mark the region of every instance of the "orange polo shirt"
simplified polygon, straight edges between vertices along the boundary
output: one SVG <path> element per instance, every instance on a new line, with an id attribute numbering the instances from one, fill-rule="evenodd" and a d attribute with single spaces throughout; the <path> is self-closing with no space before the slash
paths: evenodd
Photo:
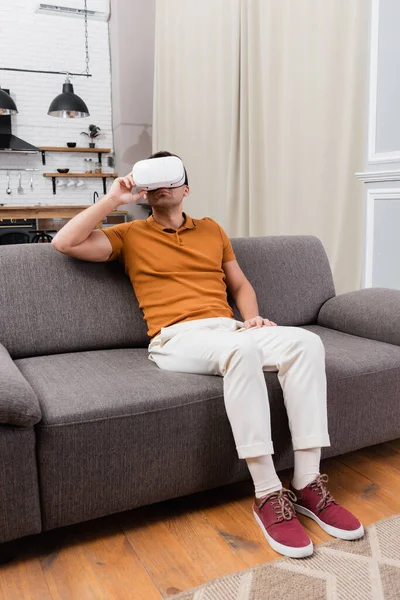
<path id="1" fill-rule="evenodd" d="M 212 218 L 194 219 L 184 214 L 185 222 L 178 230 L 163 227 L 150 216 L 147 220 L 136 220 L 107 228 L 102 230 L 111 243 L 112 251 L 107 261 L 120 260 L 131 282 L 148 327 L 148 335 L 152 338 L 160 332 L 161 328 L 180 322 L 203 318 L 222 317 L 234 318 L 232 310 L 228 303 L 224 272 L 222 266 L 224 262 L 235 260 L 235 255 L 229 239 L 223 229 Z"/>

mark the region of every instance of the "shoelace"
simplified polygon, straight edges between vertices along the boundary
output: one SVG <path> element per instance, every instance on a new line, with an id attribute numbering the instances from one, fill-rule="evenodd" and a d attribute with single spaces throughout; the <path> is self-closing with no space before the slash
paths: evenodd
<path id="1" fill-rule="evenodd" d="M 278 519 L 278 521 L 287 520 L 291 520 L 295 512 L 291 501 L 295 502 L 297 499 L 296 495 L 290 490 L 283 488 L 278 491 L 268 495 L 263 498 L 258 508 L 260 510 L 267 501 L 271 501 L 271 505 L 273 508 L 274 512 Z"/>
<path id="2" fill-rule="evenodd" d="M 321 474 L 308 486 L 317 493 L 321 498 L 317 505 L 317 510 L 322 510 L 328 506 L 329 504 L 333 503 L 337 504 L 332 495 L 324 484 L 328 482 L 329 478 L 327 474 Z"/>

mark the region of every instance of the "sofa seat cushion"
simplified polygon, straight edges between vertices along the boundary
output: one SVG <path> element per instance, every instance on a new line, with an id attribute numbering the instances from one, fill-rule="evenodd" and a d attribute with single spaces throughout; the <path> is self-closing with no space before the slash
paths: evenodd
<path id="1" fill-rule="evenodd" d="M 356 336 L 317 325 L 308 325 L 303 328 L 319 335 L 324 345 L 326 353 L 326 372 L 328 380 L 341 379 L 355 377 L 364 377 L 368 375 L 376 375 L 393 369 L 398 376 L 400 368 L 400 346 Z"/>
<path id="2" fill-rule="evenodd" d="M 176 406 L 206 401 L 213 398 L 222 396 L 222 379 L 218 377 L 175 373 L 162 371 L 149 359 L 147 349 L 119 349 L 71 353 L 34 357 L 15 361 L 21 371 L 33 387 L 38 396 L 42 412 L 42 425 L 58 425 L 121 417 L 157 410 L 166 410 Z"/>
<path id="3" fill-rule="evenodd" d="M 222 378 L 211 376 L 162 371 L 149 359 L 147 350 L 138 348 L 79 352 L 19 359 L 15 363 L 38 396 L 42 413 L 42 425 L 56 425 L 107 418 L 121 417 L 156 410 L 165 410 L 176 406 L 206 401 L 213 398 L 222 398 L 223 391 Z M 315 325 L 303 327 L 319 335 L 324 343 L 326 355 L 326 372 L 328 384 L 347 379 L 356 386 L 357 377 L 368 386 L 377 377 L 389 377 L 398 382 L 393 391 L 400 393 L 400 347 L 359 337 Z M 276 372 L 265 373 L 268 389 L 275 389 L 280 387 Z"/>

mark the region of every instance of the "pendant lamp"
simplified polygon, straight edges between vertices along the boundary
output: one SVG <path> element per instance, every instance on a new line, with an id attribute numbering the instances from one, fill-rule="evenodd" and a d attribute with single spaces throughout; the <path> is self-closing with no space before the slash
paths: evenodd
<path id="1" fill-rule="evenodd" d="M 78 96 L 74 92 L 73 86 L 70 81 L 68 72 L 67 75 L 66 80 L 63 85 L 62 92 L 51 103 L 47 115 L 64 118 L 79 118 L 88 117 L 90 114 L 87 106 L 83 100 Z M 87 9 L 87 0 L 84 0 L 84 12 L 85 34 L 86 67 L 86 74 L 89 78 L 89 63 L 88 40 Z"/>
<path id="2" fill-rule="evenodd" d="M 49 108 L 48 113 L 51 116 L 66 118 L 79 118 L 88 117 L 90 113 L 84 101 L 78 96 L 74 92 L 73 86 L 70 81 L 68 74 L 62 89 L 62 93 L 57 96 L 51 103 Z"/>
<path id="3" fill-rule="evenodd" d="M 9 94 L 0 88 L 0 116 L 7 115 L 17 114 L 18 112 L 16 105 L 14 101 Z"/>

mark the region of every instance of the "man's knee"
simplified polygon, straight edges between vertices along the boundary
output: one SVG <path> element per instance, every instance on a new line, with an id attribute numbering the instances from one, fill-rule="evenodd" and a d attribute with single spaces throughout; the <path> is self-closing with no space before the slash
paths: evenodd
<path id="1" fill-rule="evenodd" d="M 325 356 L 325 347 L 320 337 L 315 333 L 300 327 L 293 327 L 294 332 L 293 336 L 298 345 L 306 349 L 310 352 L 314 352 L 318 354 L 323 353 Z"/>

